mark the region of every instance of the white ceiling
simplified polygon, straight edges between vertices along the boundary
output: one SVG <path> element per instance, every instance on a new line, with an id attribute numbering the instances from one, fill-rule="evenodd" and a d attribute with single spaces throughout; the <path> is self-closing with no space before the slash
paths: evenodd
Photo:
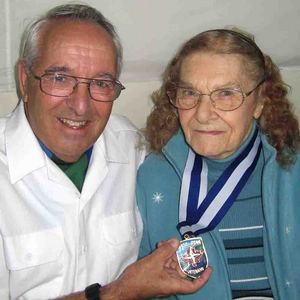
<path id="1" fill-rule="evenodd" d="M 115 25 L 124 46 L 124 71 L 122 77 L 123 81 L 145 81 L 158 79 L 164 67 L 180 45 L 187 39 L 204 30 L 234 25 L 255 35 L 257 43 L 263 51 L 271 55 L 276 63 L 282 67 L 300 68 L 300 0 L 294 0 L 93 0 L 84 2 L 95 6 Z M 0 40 L 4 46 L 0 50 L 0 71 L 10 66 L 6 61 L 11 61 L 11 66 L 17 55 L 18 42 L 25 23 L 32 17 L 38 15 L 47 9 L 57 4 L 68 2 L 59 0 L 0 0 L 0 5 L 4 8 L 0 22 L 0 26 L 6 28 L 0 32 Z"/>

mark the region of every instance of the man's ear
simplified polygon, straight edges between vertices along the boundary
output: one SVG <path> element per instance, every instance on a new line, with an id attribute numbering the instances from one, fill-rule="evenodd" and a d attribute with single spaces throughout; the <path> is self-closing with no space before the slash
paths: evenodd
<path id="1" fill-rule="evenodd" d="M 23 102 L 27 102 L 28 100 L 28 92 L 27 94 L 28 86 L 28 76 L 26 68 L 25 63 L 24 61 L 20 61 L 17 63 L 18 79 L 18 86 L 19 92 L 22 98 Z"/>

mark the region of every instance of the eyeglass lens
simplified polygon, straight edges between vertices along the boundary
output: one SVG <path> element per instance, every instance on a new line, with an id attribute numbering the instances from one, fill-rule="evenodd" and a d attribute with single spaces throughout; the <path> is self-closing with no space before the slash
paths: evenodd
<path id="1" fill-rule="evenodd" d="M 216 90 L 209 94 L 210 99 L 215 107 L 222 110 L 233 110 L 240 106 L 243 101 L 243 95 L 241 91 L 233 89 L 219 89 L 221 90 Z M 201 99 L 206 94 L 202 94 L 192 89 L 179 87 L 172 93 L 168 93 L 172 104 L 176 107 L 182 109 L 190 109 L 196 106 Z"/>
<path id="2" fill-rule="evenodd" d="M 87 84 L 89 88 L 90 95 L 94 100 L 105 101 L 112 101 L 116 99 L 119 95 L 122 89 L 122 85 L 117 82 L 111 80 L 93 79 L 78 79 L 74 77 L 66 75 L 53 73 L 55 74 L 44 74 L 41 78 L 41 89 L 47 94 L 59 97 L 64 97 L 68 96 L 72 94 L 76 88 L 79 83 Z"/>

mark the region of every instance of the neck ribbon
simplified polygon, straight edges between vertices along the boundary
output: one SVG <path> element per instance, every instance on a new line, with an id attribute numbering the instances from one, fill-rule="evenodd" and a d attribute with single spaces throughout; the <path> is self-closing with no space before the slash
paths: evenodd
<path id="1" fill-rule="evenodd" d="M 180 195 L 179 216 L 179 222 L 177 228 L 182 236 L 196 236 L 202 233 L 212 230 L 218 225 L 238 196 L 255 168 L 262 148 L 261 139 L 257 127 L 249 143 L 245 148 L 224 171 L 212 187 L 207 192 L 208 178 L 208 169 L 207 164 L 203 158 L 191 149 L 189 151 L 188 157 L 183 175 Z"/>

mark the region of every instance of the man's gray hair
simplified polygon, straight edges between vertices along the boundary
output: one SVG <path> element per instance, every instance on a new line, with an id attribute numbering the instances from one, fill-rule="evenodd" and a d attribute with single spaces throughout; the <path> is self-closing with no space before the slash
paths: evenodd
<path id="1" fill-rule="evenodd" d="M 45 24 L 57 19 L 64 18 L 74 21 L 83 21 L 92 22 L 104 28 L 112 38 L 116 50 L 117 58 L 117 78 L 119 77 L 122 67 L 122 46 L 118 35 L 116 32 L 114 27 L 99 11 L 92 7 L 84 4 L 64 4 L 53 8 L 44 15 L 27 26 L 27 27 L 23 34 L 20 47 L 19 60 L 24 61 L 27 70 L 30 70 L 38 57 L 38 43 L 41 30 Z"/>

